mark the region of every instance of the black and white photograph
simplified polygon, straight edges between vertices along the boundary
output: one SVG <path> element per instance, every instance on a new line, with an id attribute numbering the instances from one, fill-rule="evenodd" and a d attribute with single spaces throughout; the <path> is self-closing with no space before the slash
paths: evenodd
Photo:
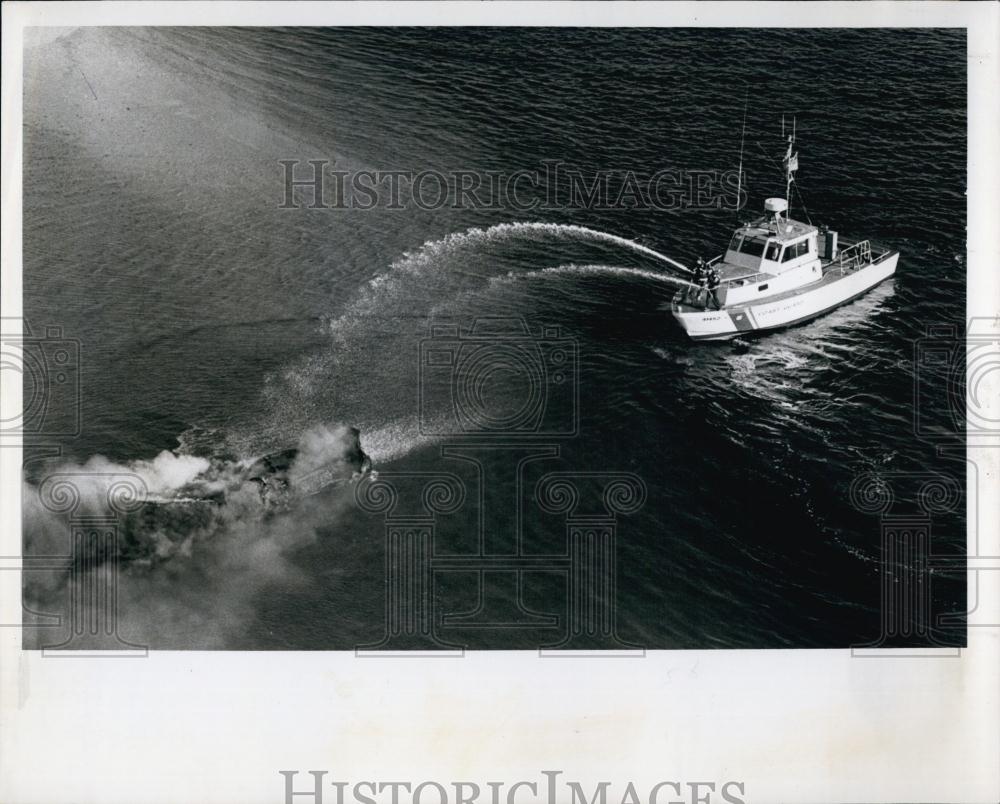
<path id="1" fill-rule="evenodd" d="M 242 20 L 236 3 L 204 20 L 178 6 L 178 21 L 70 23 L 57 12 L 23 26 L 15 72 L 4 68 L 4 116 L 17 100 L 20 118 L 4 132 L 3 490 L 20 514 L 4 520 L 7 600 L 4 632 L 41 665 L 133 673 L 158 658 L 282 662 L 328 655 L 370 677 L 388 666 L 458 674 L 463 662 L 515 656 L 571 678 L 598 671 L 614 693 L 657 657 L 782 661 L 834 651 L 853 667 L 958 669 L 978 638 L 988 639 L 985 678 L 997 682 L 996 511 L 1000 314 L 995 279 L 974 285 L 972 260 L 995 275 L 996 151 L 995 128 L 977 170 L 970 134 L 974 114 L 996 115 L 996 49 L 980 51 L 974 25 L 997 32 L 996 6 L 973 4 L 964 22 L 783 24 L 773 8 L 757 23 L 751 2 L 732 20 L 644 23 L 639 7 L 620 25 L 597 4 L 552 4 L 552 20 L 459 22 L 474 4 L 425 4 L 427 23 L 408 23 L 406 4 L 358 4 L 339 22 Z M 700 779 L 697 761 L 682 769 L 674 750 L 665 788 L 617 777 L 606 788 L 557 778 L 551 762 L 493 788 L 462 775 L 411 777 L 403 789 L 354 779 L 342 762 L 267 765 L 268 789 L 199 795 L 189 786 L 130 799 L 379 802 L 668 802 L 988 800 L 998 769 L 965 769 L 966 793 L 936 786 L 882 799 L 879 785 L 820 796 L 755 792 L 740 761 Z M 7 801 L 129 800 L 96 788 L 80 795 L 17 785 Z M 992 68 L 992 110 L 972 98 L 971 68 Z M 995 688 L 980 729 L 983 748 L 997 747 Z M 988 254 L 969 239 L 986 225 Z M 378 21 L 350 24 L 368 5 Z M 828 759 L 839 776 L 854 761 Z M 892 746 L 868 735 L 874 755 Z M 974 206 L 985 186 L 992 207 Z"/>
<path id="2" fill-rule="evenodd" d="M 115 539 L 86 545 L 87 571 L 25 575 L 25 606 L 38 615 L 59 608 L 69 583 L 101 594 L 79 596 L 84 621 L 106 600 L 89 577 L 117 561 L 116 638 L 155 649 L 238 649 L 743 648 L 964 645 L 964 381 L 966 95 L 964 30 L 847 31 L 582 29 L 390 29 L 83 28 L 26 38 L 24 75 L 24 304 L 27 365 L 26 408 L 44 449 L 26 439 L 25 556 L 58 554 L 75 516 L 121 515 Z M 97 647 L 108 634 L 35 628 L 35 646 Z M 897 517 L 926 520 L 921 530 L 887 536 L 899 558 L 883 554 L 883 524 Z M 915 596 L 895 624 L 885 617 L 884 592 Z"/>

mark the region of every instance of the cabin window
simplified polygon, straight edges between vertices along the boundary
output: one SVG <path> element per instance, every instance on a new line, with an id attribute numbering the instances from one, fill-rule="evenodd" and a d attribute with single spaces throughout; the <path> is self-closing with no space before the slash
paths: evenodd
<path id="1" fill-rule="evenodd" d="M 768 289 L 769 285 L 767 284 L 763 284 L 758 286 L 758 291 L 763 291 Z"/>
<path id="2" fill-rule="evenodd" d="M 789 261 L 808 254 L 809 252 L 809 244 L 807 240 L 787 246 L 782 257 L 782 262 Z"/>
<path id="3" fill-rule="evenodd" d="M 768 244 L 765 256 L 767 260 L 778 262 L 781 249 L 781 245 L 775 241 Z"/>

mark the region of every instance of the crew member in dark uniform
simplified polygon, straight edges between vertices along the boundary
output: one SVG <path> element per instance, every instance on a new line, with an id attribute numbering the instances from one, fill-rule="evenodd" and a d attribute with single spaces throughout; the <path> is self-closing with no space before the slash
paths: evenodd
<path id="1" fill-rule="evenodd" d="M 707 286 L 708 290 L 716 309 L 721 309 L 721 305 L 718 299 L 717 290 L 722 280 L 717 268 L 713 267 L 707 270 Z"/>
<path id="2" fill-rule="evenodd" d="M 708 304 L 708 270 L 703 260 L 700 257 L 696 263 L 695 276 L 699 286 L 698 294 L 699 303 L 707 308 Z"/>
<path id="3" fill-rule="evenodd" d="M 699 256 L 692 271 L 692 281 L 697 284 L 699 289 L 694 292 L 696 302 L 700 303 L 702 291 L 707 290 L 707 282 L 706 265 L 703 259 Z M 691 290 L 689 287 L 688 292 L 688 296 L 690 299 Z"/>

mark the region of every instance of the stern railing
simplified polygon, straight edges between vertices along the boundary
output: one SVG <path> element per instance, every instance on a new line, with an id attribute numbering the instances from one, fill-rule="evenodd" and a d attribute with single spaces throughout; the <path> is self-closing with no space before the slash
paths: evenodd
<path id="1" fill-rule="evenodd" d="M 872 258 L 871 244 L 869 240 L 863 240 L 848 247 L 840 251 L 836 262 L 842 272 L 856 269 L 869 264 L 872 262 Z"/>
<path id="2" fill-rule="evenodd" d="M 868 240 L 862 240 L 841 250 L 836 258 L 832 260 L 823 267 L 827 269 L 839 269 L 841 273 L 851 271 L 880 262 L 892 254 L 893 250 L 878 245 L 874 245 Z"/>

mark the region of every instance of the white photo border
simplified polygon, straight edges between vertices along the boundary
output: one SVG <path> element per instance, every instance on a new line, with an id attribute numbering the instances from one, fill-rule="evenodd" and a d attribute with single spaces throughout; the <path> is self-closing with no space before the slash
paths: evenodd
<path id="1" fill-rule="evenodd" d="M 303 787 L 309 770 L 326 770 L 336 780 L 541 781 L 541 771 L 557 769 L 591 790 L 597 781 L 610 779 L 618 792 L 631 780 L 641 792 L 659 781 L 741 781 L 747 802 L 997 801 L 1000 797 L 1000 684 L 1000 628 L 968 628 L 968 647 L 948 656 L 858 659 L 850 650 L 744 651 L 647 651 L 644 659 L 545 661 L 532 652 L 467 652 L 462 659 L 359 660 L 352 652 L 152 652 L 142 661 L 54 661 L 22 648 L 19 628 L 0 628 L 0 796 L 6 802 L 284 802 L 283 769 L 297 769 Z M 995 3 L 909 2 L 673 3 L 469 2 L 357 3 L 233 2 L 13 3 L 3 6 L 2 316 L 21 316 L 21 46 L 24 27 L 118 25 L 429 25 L 966 28 L 968 39 L 968 317 L 995 318 L 1000 308 L 1000 248 L 995 225 L 1000 221 L 998 7 Z M 20 618 L 20 449 L 0 449 L 0 623 Z M 999 449 L 969 447 L 969 483 L 977 485 L 980 519 L 969 518 L 970 555 L 1000 557 Z M 1000 558 L 980 581 L 991 593 L 978 601 L 985 617 L 1000 617 Z M 18 406 L 21 389 L 6 376 L 1 393 Z"/>

